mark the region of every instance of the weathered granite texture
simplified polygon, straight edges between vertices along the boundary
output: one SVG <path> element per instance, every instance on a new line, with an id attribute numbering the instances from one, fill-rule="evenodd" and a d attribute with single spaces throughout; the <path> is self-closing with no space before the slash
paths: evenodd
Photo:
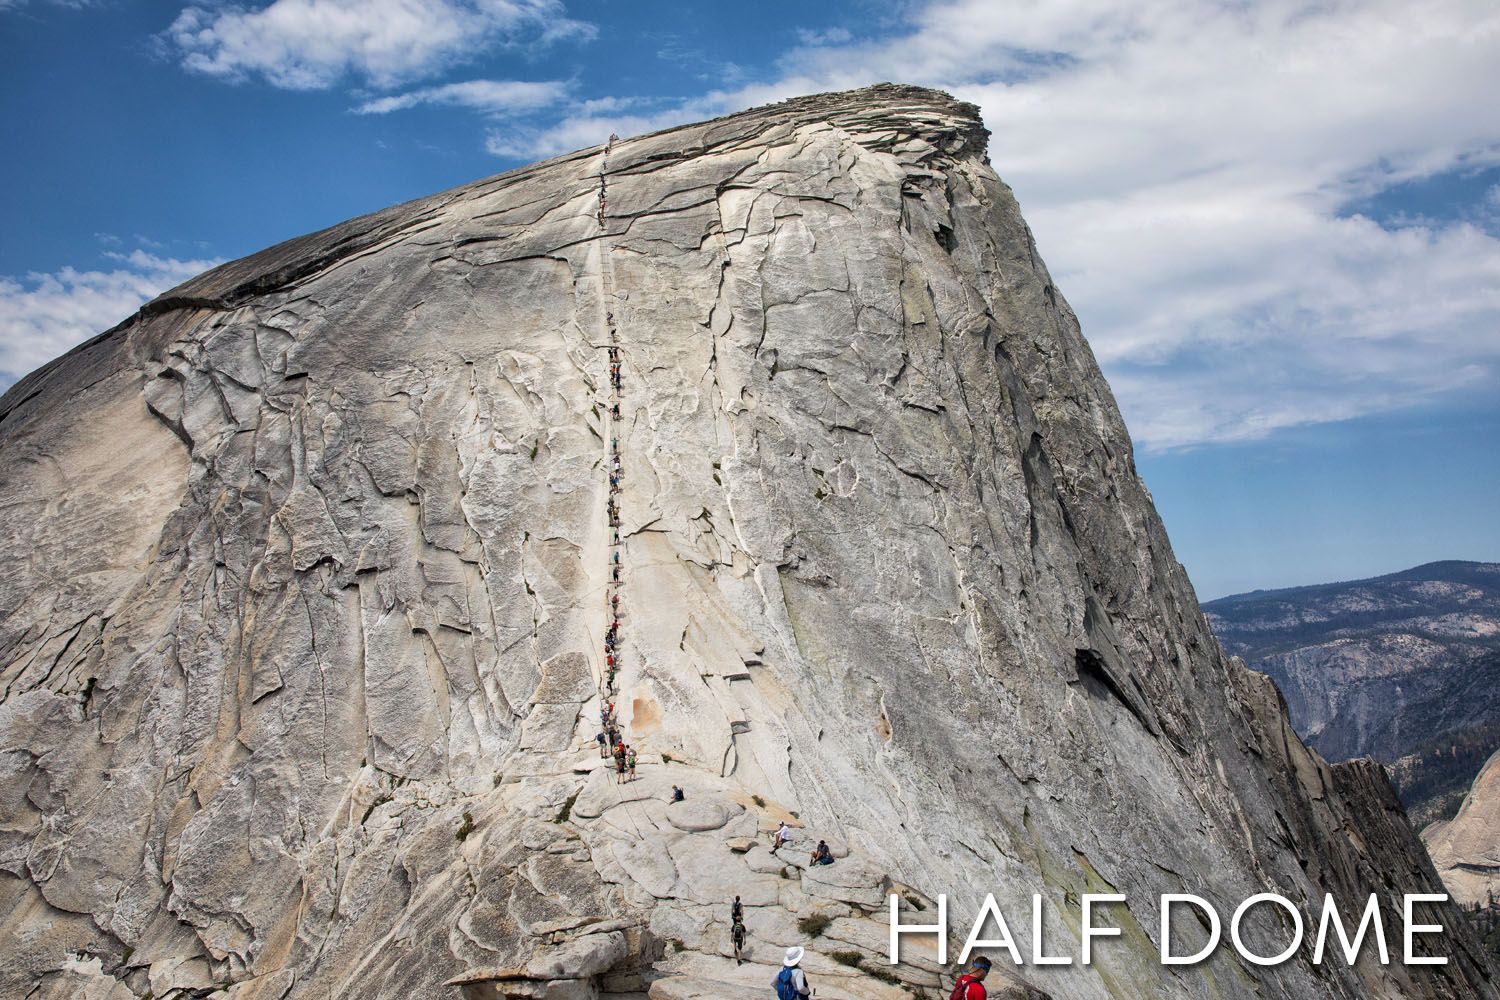
<path id="1" fill-rule="evenodd" d="M 1450 892 L 1461 903 L 1488 905 L 1500 894 L 1500 753 L 1495 753 L 1484 766 L 1453 819 L 1432 824 L 1421 832 L 1433 861 Z"/>
<path id="2" fill-rule="evenodd" d="M 1099 943 L 1094 966 L 996 972 L 994 995 L 1068 998 L 1495 997 L 1457 915 L 1445 969 L 1291 963 L 1267 970 L 1223 954 L 1200 966 L 1162 970 L 1156 961 L 1156 895 L 1197 891 L 1224 909 L 1263 889 L 1306 902 L 1433 888 L 1435 877 L 1378 771 L 1329 767 L 1297 741 L 1273 686 L 1220 653 L 1143 487 L 1115 404 L 1008 191 L 988 165 L 977 110 L 936 92 L 891 86 L 797 100 L 614 145 L 604 231 L 596 220 L 602 150 L 583 151 L 346 223 L 208 272 L 14 387 L 0 402 L 0 510 L 8 566 L 0 586 L 0 996 L 215 996 L 223 999 L 765 996 L 783 946 L 804 941 L 819 997 L 935 996 L 946 971 L 915 947 L 891 984 L 829 957 L 857 950 L 878 970 L 883 892 L 954 895 L 956 925 L 988 890 L 1021 915 L 1034 891 L 1049 899 L 1049 942 L 1072 951 L 1079 893 L 1115 888 L 1132 896 L 1123 939 Z M 624 727 L 641 752 L 639 781 L 617 786 L 593 748 L 605 612 L 605 330 L 613 316 L 623 353 Z M 728 899 L 745 902 L 750 962 L 729 959 Z M 764 832 L 795 814 L 799 841 L 772 858 Z M 818 835 L 844 856 L 830 869 L 803 871 Z M 818 913 L 832 922 L 814 939 L 796 921 Z M 1281 949 L 1270 927 L 1249 933 L 1264 953 Z"/>

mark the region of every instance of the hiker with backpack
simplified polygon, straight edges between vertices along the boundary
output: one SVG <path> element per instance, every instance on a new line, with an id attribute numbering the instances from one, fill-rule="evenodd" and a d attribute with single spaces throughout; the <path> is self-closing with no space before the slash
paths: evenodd
<path id="1" fill-rule="evenodd" d="M 746 938 L 746 928 L 741 915 L 736 914 L 732 922 L 731 934 L 736 964 L 742 964 Z"/>
<path id="2" fill-rule="evenodd" d="M 958 977 L 949 1000 L 987 1000 L 987 990 L 983 983 L 991 967 L 991 962 L 987 957 L 979 956 L 973 960 L 968 972 Z"/>
<path id="3" fill-rule="evenodd" d="M 815 866 L 820 865 L 829 865 L 835 863 L 830 849 L 825 840 L 820 840 L 818 844 L 811 854 L 810 860 L 810 864 Z"/>
<path id="4" fill-rule="evenodd" d="M 800 965 L 804 955 L 804 949 L 798 945 L 787 949 L 782 968 L 773 984 L 776 990 L 777 1000 L 802 1000 L 812 994 L 807 982 L 805 974 Z"/>

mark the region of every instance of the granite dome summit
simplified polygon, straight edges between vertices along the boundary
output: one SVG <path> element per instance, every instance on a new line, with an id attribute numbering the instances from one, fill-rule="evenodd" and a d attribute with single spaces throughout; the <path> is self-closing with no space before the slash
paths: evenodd
<path id="1" fill-rule="evenodd" d="M 996 971 L 992 995 L 1022 997 L 1496 997 L 1489 972 L 1455 910 L 1439 909 L 1449 966 L 1244 965 L 1225 951 L 1198 967 L 1158 965 L 1154 898 L 1194 891 L 1225 910 L 1263 890 L 1304 903 L 1441 890 L 1379 767 L 1359 762 L 1331 767 L 1296 739 L 1274 686 L 1219 651 L 1143 486 L 1115 403 L 1008 190 L 989 167 L 977 109 L 934 91 L 889 85 L 814 96 L 564 156 L 354 220 L 213 269 L 15 385 L 0 401 L 0 508 L 8 558 L 0 610 L 0 997 L 430 998 L 505 997 L 734 1000 L 764 996 L 784 946 L 802 942 L 819 996 L 876 999 L 947 995 L 941 969 L 908 941 L 903 967 L 881 966 L 886 893 L 970 909 L 988 892 L 1049 901 L 1051 940 L 1067 941 L 1081 893 L 1119 891 L 1136 900 L 1090 966 Z M 619 785 L 593 744 L 606 697 L 640 756 L 640 779 Z M 750 961 L 729 958 L 729 899 L 745 903 Z M 618 595 L 618 694 L 609 694 L 605 641 Z M 795 848 L 772 857 L 764 833 L 782 818 L 797 825 Z M 1260 953 L 1279 952 L 1280 926 L 1250 927 Z M 822 836 L 840 860 L 812 869 L 805 849 Z"/>

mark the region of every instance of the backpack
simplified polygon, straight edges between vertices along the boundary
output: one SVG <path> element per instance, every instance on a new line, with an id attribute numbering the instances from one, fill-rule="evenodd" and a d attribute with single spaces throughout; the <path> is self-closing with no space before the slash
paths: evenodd
<path id="1" fill-rule="evenodd" d="M 969 994 L 968 987 L 976 982 L 967 974 L 959 977 L 951 994 L 948 1000 L 968 1000 Z M 987 997 L 987 991 L 981 994 Z M 985 989 L 981 984 L 981 990 Z"/>
<path id="2" fill-rule="evenodd" d="M 788 967 L 782 969 L 774 983 L 778 1000 L 799 1000 L 799 996 L 793 983 L 793 969 Z"/>

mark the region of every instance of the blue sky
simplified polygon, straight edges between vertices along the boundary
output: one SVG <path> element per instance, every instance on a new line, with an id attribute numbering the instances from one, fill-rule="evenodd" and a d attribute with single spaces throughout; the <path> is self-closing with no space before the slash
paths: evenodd
<path id="1" fill-rule="evenodd" d="M 1500 558 L 1500 101 L 1500 8 L 1488 0 L 1342 0 L 1338 3 L 1060 0 L 710 4 L 536 0 L 252 0 L 237 5 L 81 0 L 0 0 L 0 124 L 7 141 L 0 186 L 0 386 L 127 315 L 144 299 L 214 263 L 383 206 L 601 140 L 721 114 L 788 96 L 888 80 L 940 86 L 982 106 L 996 169 L 1013 188 L 1119 399 L 1137 446 L 1139 466 L 1200 595 L 1366 576 L 1437 558 Z"/>

